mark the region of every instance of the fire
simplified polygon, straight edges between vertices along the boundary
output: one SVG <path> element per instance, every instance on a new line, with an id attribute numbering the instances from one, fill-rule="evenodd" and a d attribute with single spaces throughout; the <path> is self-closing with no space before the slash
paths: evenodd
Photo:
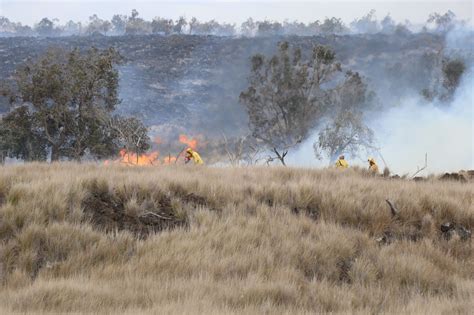
<path id="1" fill-rule="evenodd" d="M 159 159 L 159 152 L 155 151 L 148 153 L 141 154 L 137 156 L 137 154 L 133 152 L 128 152 L 123 148 L 119 153 L 120 157 L 116 160 L 113 161 L 107 160 L 104 161 L 104 165 L 111 165 L 111 163 L 134 166 L 145 166 L 158 165 L 162 164 L 164 165 L 175 164 L 177 158 L 171 155 L 164 157 L 162 163 Z"/>
<path id="2" fill-rule="evenodd" d="M 185 144 L 189 147 L 194 150 L 196 149 L 198 144 L 197 139 L 193 138 L 194 139 L 189 138 L 185 135 L 181 134 L 179 137 L 179 141 L 184 144 Z"/>
<path id="3" fill-rule="evenodd" d="M 167 165 L 176 163 L 177 158 L 174 156 L 168 156 L 163 159 L 163 164 Z"/>
<path id="4" fill-rule="evenodd" d="M 151 152 L 138 155 L 136 153 L 132 152 L 127 152 L 127 150 L 123 149 L 122 149 L 119 154 L 120 154 L 120 158 L 117 162 L 122 163 L 128 165 L 141 165 L 139 166 L 148 165 L 154 165 L 159 164 L 159 160 L 158 159 L 159 155 L 158 151 Z"/>
<path id="5" fill-rule="evenodd" d="M 198 145 L 198 140 L 195 138 L 191 138 L 183 134 L 179 135 L 179 142 L 187 146 L 176 156 L 171 155 L 171 153 L 166 156 L 160 162 L 159 155 L 160 155 L 159 151 L 153 151 L 149 153 L 145 153 L 137 155 L 136 153 L 129 151 L 125 149 L 120 150 L 119 154 L 119 158 L 116 160 L 108 160 L 104 161 L 104 165 L 118 164 L 125 165 L 136 165 L 140 166 L 159 165 L 166 165 L 175 164 L 179 158 L 184 156 L 182 154 L 187 147 L 192 148 L 193 150 L 197 149 Z M 163 143 L 162 139 L 158 136 L 153 139 L 154 143 L 158 145 Z"/>

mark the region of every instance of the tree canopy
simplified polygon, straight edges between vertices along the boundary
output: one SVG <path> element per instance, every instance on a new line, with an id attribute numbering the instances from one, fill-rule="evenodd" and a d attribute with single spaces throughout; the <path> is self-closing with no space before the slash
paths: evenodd
<path id="1" fill-rule="evenodd" d="M 319 131 L 318 140 L 313 145 L 316 157 L 321 158 L 324 153 L 326 154 L 329 159 L 331 164 L 343 153 L 351 154 L 353 156 L 357 156 L 362 149 L 369 150 L 373 148 L 374 138 L 374 134 L 372 130 L 364 124 L 363 117 L 361 112 L 344 111 L 340 111 L 323 130 Z"/>
<path id="2" fill-rule="evenodd" d="M 251 71 L 248 88 L 240 94 L 240 100 L 248 112 L 250 131 L 255 138 L 263 143 L 266 148 L 274 152 L 281 163 L 285 164 L 284 159 L 289 149 L 308 137 L 309 133 L 315 128 L 319 126 L 323 119 L 336 112 L 344 110 L 350 111 L 365 104 L 367 100 L 371 98 L 367 91 L 367 87 L 358 73 L 348 71 L 345 77 L 341 75 L 342 71 L 340 63 L 336 60 L 334 51 L 330 48 L 325 46 L 315 46 L 308 61 L 303 59 L 301 50 L 297 48 L 291 50 L 287 42 L 282 42 L 276 55 L 270 58 L 260 55 L 255 55 L 251 61 Z"/>
<path id="3" fill-rule="evenodd" d="M 101 51 L 94 48 L 82 53 L 77 49 L 68 52 L 63 50 L 51 50 L 37 60 L 27 62 L 14 73 L 14 84 L 3 93 L 10 98 L 12 109 L 0 122 L 1 149 L 8 156 L 28 160 L 45 160 L 49 154 L 51 160 L 70 159 L 80 160 L 87 155 L 97 158 L 102 158 L 116 153 L 123 142 L 116 131 L 107 124 L 108 118 L 120 102 L 118 95 L 118 72 L 115 65 L 121 60 L 119 54 L 113 49 Z"/>

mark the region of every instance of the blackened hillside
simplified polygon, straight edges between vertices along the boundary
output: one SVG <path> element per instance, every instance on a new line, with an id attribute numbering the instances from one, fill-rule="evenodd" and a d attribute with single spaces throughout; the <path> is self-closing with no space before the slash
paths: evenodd
<path id="1" fill-rule="evenodd" d="M 304 54 L 311 54 L 311 48 L 317 44 L 331 45 L 336 51 L 337 57 L 343 64 L 345 70 L 361 71 L 368 81 L 370 88 L 383 97 L 385 105 L 393 102 L 403 93 L 418 93 L 430 84 L 436 65 L 436 56 L 445 44 L 443 38 L 432 34 L 425 33 L 404 36 L 390 35 L 354 35 L 336 36 L 245 38 L 206 36 L 166 36 L 154 35 L 132 36 L 107 36 L 40 38 L 28 37 L 0 38 L 0 64 L 2 79 L 7 79 L 14 69 L 29 58 L 34 58 L 42 54 L 50 47 L 61 47 L 69 49 L 76 47 L 83 49 L 93 46 L 100 48 L 115 47 L 125 59 L 120 67 L 121 79 L 121 97 L 123 101 L 119 108 L 120 112 L 139 116 L 149 125 L 180 125 L 184 130 L 204 132 L 230 132 L 246 126 L 246 115 L 238 102 L 239 93 L 245 88 L 249 69 L 249 57 L 257 53 L 272 54 L 276 49 L 277 43 L 284 40 L 302 48 Z M 6 100 L 2 100 L 1 108 L 6 111 Z"/>

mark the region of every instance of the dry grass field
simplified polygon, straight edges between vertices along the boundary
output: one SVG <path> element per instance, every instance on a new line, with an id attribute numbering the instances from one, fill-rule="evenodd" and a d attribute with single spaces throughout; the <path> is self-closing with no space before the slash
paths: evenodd
<path id="1" fill-rule="evenodd" d="M 363 314 L 469 314 L 474 308 L 474 258 L 471 238 L 457 232 L 461 227 L 474 228 L 474 187 L 473 183 L 445 182 L 432 179 L 422 182 L 376 178 L 359 171 L 316 170 L 270 167 L 252 168 L 130 167 L 66 164 L 33 164 L 0 167 L 0 313 L 24 312 L 29 313 L 70 312 L 81 313 L 262 314 L 358 313 Z M 450 221 L 458 228 L 446 233 L 441 232 L 441 225 Z M 399 211 L 393 216 L 385 199 L 390 199 Z"/>

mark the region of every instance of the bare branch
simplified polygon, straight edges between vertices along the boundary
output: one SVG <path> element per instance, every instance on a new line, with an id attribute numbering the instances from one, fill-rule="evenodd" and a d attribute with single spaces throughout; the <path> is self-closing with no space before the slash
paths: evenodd
<path id="1" fill-rule="evenodd" d="M 151 215 L 159 218 L 165 220 L 172 220 L 173 218 L 166 217 L 158 214 L 156 213 L 150 212 L 146 212 L 143 214 L 139 216 L 143 217 L 149 215 Z"/>
<path id="2" fill-rule="evenodd" d="M 418 174 L 427 168 L 428 164 L 427 157 L 427 153 L 425 153 L 425 163 L 423 167 L 421 168 L 417 166 L 417 171 L 413 174 L 411 178 L 413 178 Z"/>
<path id="3" fill-rule="evenodd" d="M 393 202 L 392 202 L 388 199 L 386 199 L 386 201 L 390 208 L 392 216 L 393 217 L 397 216 L 400 212 L 395 206 Z"/>

